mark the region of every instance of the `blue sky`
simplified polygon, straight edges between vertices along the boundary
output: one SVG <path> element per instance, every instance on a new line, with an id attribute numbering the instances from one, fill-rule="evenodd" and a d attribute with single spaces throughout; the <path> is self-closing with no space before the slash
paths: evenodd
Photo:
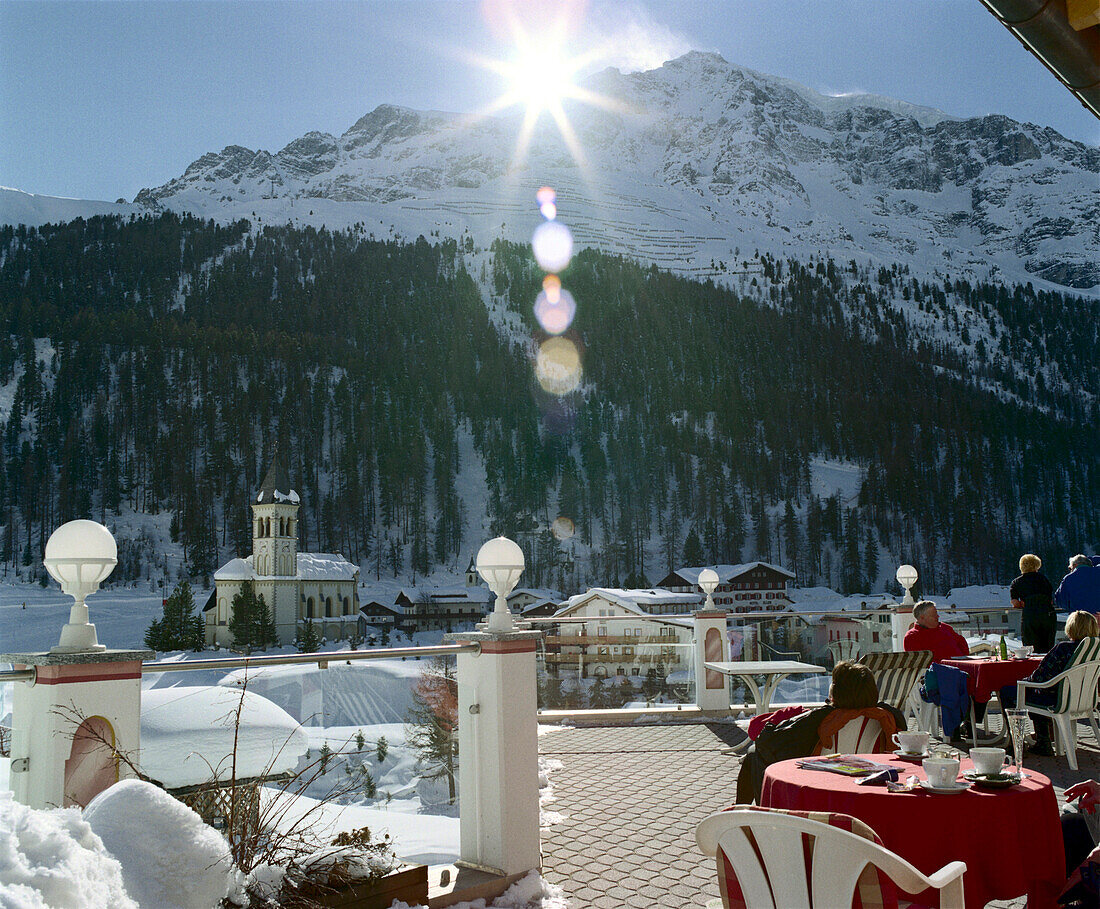
<path id="1" fill-rule="evenodd" d="M 381 102 L 423 109 L 476 111 L 504 91 L 501 77 L 469 62 L 471 54 L 506 59 L 515 46 L 498 18 L 504 1 L 238 3 L 227 2 L 75 3 L 0 2 L 0 184 L 52 195 L 114 200 L 177 177 L 197 156 L 233 143 L 272 151 L 312 129 L 338 134 Z M 824 93 L 870 91 L 966 116 L 996 113 L 1053 127 L 1073 139 L 1100 144 L 1100 124 L 975 0 L 685 0 L 614 2 L 556 0 L 576 14 L 569 50 L 605 48 L 599 67 L 648 68 L 690 49 L 716 51 L 733 63 L 796 80 Z M 541 0 L 526 0 L 520 14 L 537 21 Z"/>

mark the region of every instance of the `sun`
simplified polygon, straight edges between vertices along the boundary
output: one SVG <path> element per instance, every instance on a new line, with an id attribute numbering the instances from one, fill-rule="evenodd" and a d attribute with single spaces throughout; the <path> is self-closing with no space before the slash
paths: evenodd
<path id="1" fill-rule="evenodd" d="M 552 118 L 573 159 L 583 166 L 584 158 L 580 144 L 566 114 L 566 102 L 572 101 L 617 110 L 619 105 L 579 84 L 580 76 L 604 59 L 604 49 L 594 48 L 582 53 L 574 53 L 569 45 L 570 23 L 567 15 L 543 21 L 536 26 L 523 22 L 516 14 L 517 7 L 509 5 L 505 24 L 512 48 L 506 59 L 493 59 L 478 55 L 467 60 L 500 76 L 503 92 L 486 107 L 473 115 L 474 121 L 510 109 L 520 109 L 523 113 L 514 156 L 517 161 L 525 156 L 537 124 L 544 114 Z"/>
<path id="2" fill-rule="evenodd" d="M 506 96 L 523 106 L 536 116 L 545 111 L 552 112 L 561 108 L 563 102 L 580 94 L 574 81 L 579 65 L 576 59 L 568 59 L 558 47 L 524 48 L 514 60 L 505 66 L 505 76 L 510 86 Z"/>

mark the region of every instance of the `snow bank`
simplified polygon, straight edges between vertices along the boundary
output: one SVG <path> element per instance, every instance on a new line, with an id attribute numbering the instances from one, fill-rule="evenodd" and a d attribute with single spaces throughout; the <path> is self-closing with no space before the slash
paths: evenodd
<path id="1" fill-rule="evenodd" d="M 136 779 L 121 781 L 100 794 L 85 808 L 84 819 L 119 863 L 127 891 L 141 906 L 162 909 L 210 909 L 226 896 L 233 877 L 228 844 L 221 835 L 202 821 L 198 814 L 156 786 Z M 98 906 L 118 906 L 109 899 L 94 904 Z"/>
<path id="2" fill-rule="evenodd" d="M 34 810 L 14 801 L 10 792 L 0 793 L 0 904 L 7 909 L 101 909 L 108 906 L 114 909 L 139 909 L 128 894 L 123 883 L 123 871 L 118 860 L 109 855 L 100 838 L 76 808 L 45 810 Z"/>
<path id="3" fill-rule="evenodd" d="M 296 721 L 280 707 L 256 693 L 217 686 L 180 686 L 171 688 L 151 688 L 143 691 L 141 709 L 141 766 L 143 773 L 172 788 L 205 783 L 217 773 L 219 779 L 228 779 L 231 772 L 231 754 L 236 746 L 236 779 L 244 779 L 294 770 L 308 746 L 306 736 Z M 234 729 L 236 712 L 243 696 L 239 729 Z"/>

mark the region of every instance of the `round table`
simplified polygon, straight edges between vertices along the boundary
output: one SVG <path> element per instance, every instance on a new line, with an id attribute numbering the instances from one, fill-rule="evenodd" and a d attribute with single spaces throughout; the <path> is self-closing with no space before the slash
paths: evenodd
<path id="1" fill-rule="evenodd" d="M 858 786 L 857 779 L 829 772 L 799 769 L 798 758 L 772 764 L 765 773 L 760 804 L 766 807 L 845 813 L 864 821 L 879 835 L 885 846 L 928 875 L 954 860 L 966 862 L 964 884 L 967 907 L 981 907 L 991 900 L 1015 898 L 1027 893 L 1029 909 L 1054 906 L 1065 881 L 1065 864 L 1057 796 L 1048 778 L 1025 768 L 1030 777 L 1018 786 L 999 790 L 973 788 L 959 794 L 939 794 L 923 791 L 890 793 L 884 786 Z M 867 759 L 898 768 L 902 781 L 910 774 L 925 779 L 920 763 L 885 755 L 861 755 Z M 937 891 L 929 890 L 914 896 L 933 906 Z M 970 760 L 963 759 L 961 772 L 972 768 Z"/>
<path id="2" fill-rule="evenodd" d="M 990 658 L 968 658 L 965 657 L 941 660 L 942 664 L 967 672 L 967 685 L 968 693 L 977 703 L 986 703 L 1002 687 L 1015 684 L 1019 680 L 1027 678 L 1041 663 L 1041 657 L 1003 660 Z"/>

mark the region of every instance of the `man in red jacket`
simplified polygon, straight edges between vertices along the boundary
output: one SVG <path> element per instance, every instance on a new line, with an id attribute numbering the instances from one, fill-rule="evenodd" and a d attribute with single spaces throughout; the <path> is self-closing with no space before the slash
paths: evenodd
<path id="1" fill-rule="evenodd" d="M 935 604 L 930 601 L 920 601 L 913 608 L 914 622 L 904 636 L 903 647 L 905 651 L 927 650 L 932 652 L 934 662 L 969 654 L 969 645 L 963 637 L 947 624 L 940 622 Z M 972 736 L 968 719 L 952 735 L 952 739 L 965 739 Z M 974 702 L 975 719 L 982 722 L 987 704 Z"/>
<path id="2" fill-rule="evenodd" d="M 969 646 L 964 638 L 948 625 L 940 622 L 935 604 L 925 600 L 917 603 L 913 608 L 914 622 L 904 636 L 903 647 L 905 651 L 927 650 L 932 652 L 934 662 L 969 654 Z"/>

